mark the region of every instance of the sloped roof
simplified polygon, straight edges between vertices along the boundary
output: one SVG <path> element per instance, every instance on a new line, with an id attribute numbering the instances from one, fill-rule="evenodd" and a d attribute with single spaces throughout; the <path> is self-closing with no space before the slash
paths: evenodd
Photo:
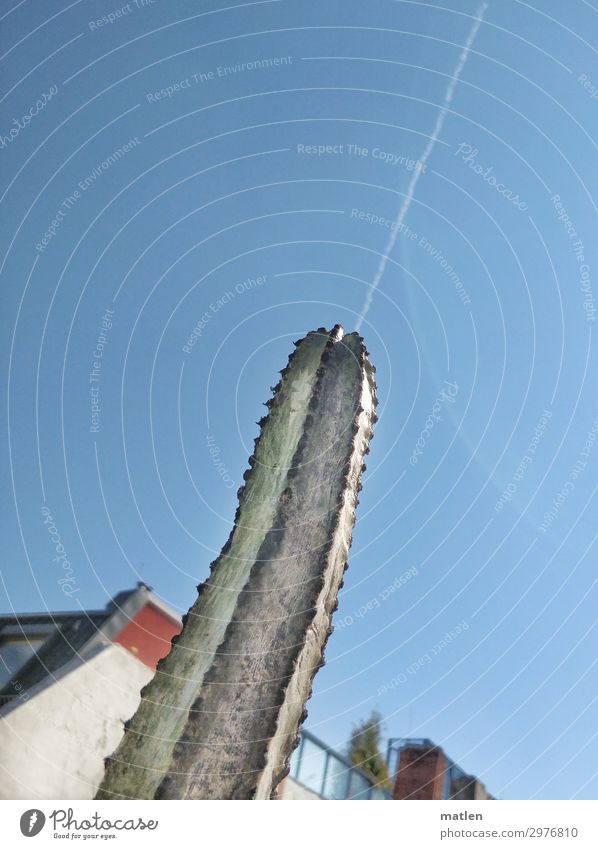
<path id="1" fill-rule="evenodd" d="M 55 612 L 24 614 L 0 615 L 0 636 L 31 636 L 37 633 L 49 632 L 48 638 L 38 650 L 12 677 L 12 681 L 18 681 L 21 689 L 28 689 L 54 673 L 74 657 L 87 653 L 100 642 L 112 640 L 143 606 L 149 602 L 165 606 L 145 584 L 139 583 L 136 588 L 120 592 L 111 599 L 104 610 L 69 612 Z M 17 696 L 17 691 L 10 680 L 0 690 L 0 699 L 5 702 L 9 696 Z"/>
<path id="2" fill-rule="evenodd" d="M 78 653 L 98 632 L 104 622 L 112 615 L 112 611 L 83 613 L 77 615 L 67 614 L 43 614 L 7 617 L 0 617 L 0 639 L 9 629 L 11 636 L 21 633 L 25 636 L 31 635 L 31 625 L 37 630 L 44 626 L 48 626 L 52 633 L 38 651 L 19 670 L 15 671 L 13 680 L 18 680 L 22 687 L 29 688 L 62 666 Z M 9 680 L 0 691 L 0 696 L 15 695 L 15 689 Z"/>

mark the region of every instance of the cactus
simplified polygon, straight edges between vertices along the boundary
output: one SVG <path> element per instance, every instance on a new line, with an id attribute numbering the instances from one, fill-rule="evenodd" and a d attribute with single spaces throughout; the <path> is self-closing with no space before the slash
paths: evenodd
<path id="1" fill-rule="evenodd" d="M 373 371 L 361 338 L 355 333 L 344 335 L 338 324 L 329 334 L 323 327 L 298 341 L 272 397 L 244 477 L 232 532 L 187 616 L 169 654 L 158 665 L 155 677 L 142 691 L 142 700 L 116 752 L 107 760 L 105 777 L 96 798 L 235 799 L 270 799 L 287 771 L 316 671 L 321 666 L 349 550 L 363 464 L 375 419 L 376 392 Z"/>

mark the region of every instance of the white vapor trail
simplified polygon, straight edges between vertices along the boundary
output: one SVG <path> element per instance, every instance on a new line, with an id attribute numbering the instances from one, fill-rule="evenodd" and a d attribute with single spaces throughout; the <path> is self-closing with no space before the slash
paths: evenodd
<path id="1" fill-rule="evenodd" d="M 455 89 L 466 63 L 471 48 L 475 40 L 488 4 L 484 1 L 478 9 L 475 19 L 462 50 L 457 64 L 449 82 L 444 98 L 443 104 L 438 114 L 432 133 L 420 158 L 419 165 L 413 172 L 404 198 L 377 269 L 375 276 L 367 291 L 364 304 L 356 322 L 356 330 L 359 330 L 371 306 L 374 294 L 379 286 L 385 270 L 389 255 L 394 247 L 399 231 L 411 204 L 419 178 L 427 161 L 433 150 L 442 128 L 449 107 L 452 101 Z"/>

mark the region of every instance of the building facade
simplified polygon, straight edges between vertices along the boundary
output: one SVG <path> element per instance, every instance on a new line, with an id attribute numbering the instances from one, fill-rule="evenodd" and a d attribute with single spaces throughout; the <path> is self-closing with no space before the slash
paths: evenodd
<path id="1" fill-rule="evenodd" d="M 0 799 L 92 799 L 104 774 L 104 759 L 115 751 L 124 733 L 124 723 L 137 711 L 142 687 L 153 677 L 158 660 L 169 652 L 173 636 L 181 631 L 181 616 L 141 583 L 135 589 L 117 594 L 104 610 L 0 616 Z M 478 779 L 465 773 L 437 746 L 427 739 L 394 739 L 389 742 L 387 759 L 394 784 L 392 793 L 308 731 L 302 730 L 299 745 L 292 755 L 289 775 L 278 788 L 277 799 L 286 800 L 492 799 Z"/>
<path id="2" fill-rule="evenodd" d="M 466 773 L 446 755 L 442 749 L 427 738 L 396 738 L 389 741 L 387 758 L 391 773 L 394 777 L 393 800 L 486 800 L 493 799 L 479 779 Z"/>
<path id="3" fill-rule="evenodd" d="M 72 613 L 51 613 L 0 617 L 0 799 L 92 799 L 104 772 L 104 759 L 114 751 L 123 734 L 123 723 L 133 715 L 140 701 L 140 690 L 153 676 L 158 659 L 169 651 L 172 636 L 181 630 L 181 618 L 142 583 L 136 589 L 116 595 L 104 610 Z"/>

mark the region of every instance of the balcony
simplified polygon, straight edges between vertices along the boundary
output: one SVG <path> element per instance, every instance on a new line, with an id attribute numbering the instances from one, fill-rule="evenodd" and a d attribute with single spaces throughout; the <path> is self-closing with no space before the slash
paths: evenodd
<path id="1" fill-rule="evenodd" d="M 302 730 L 300 744 L 293 754 L 289 776 L 296 782 L 322 799 L 331 800 L 353 799 L 360 800 L 387 800 L 391 798 L 389 791 L 375 784 L 369 776 L 346 758 L 328 747 L 308 731 Z"/>

